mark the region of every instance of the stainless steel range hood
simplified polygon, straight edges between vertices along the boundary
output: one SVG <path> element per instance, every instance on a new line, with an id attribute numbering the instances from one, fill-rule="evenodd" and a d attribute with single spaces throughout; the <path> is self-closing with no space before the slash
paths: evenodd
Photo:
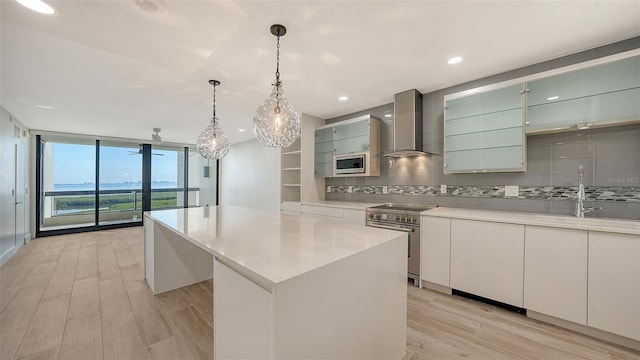
<path id="1" fill-rule="evenodd" d="M 423 151 L 422 112 L 422 94 L 414 88 L 394 95 L 393 150 L 384 152 L 382 155 L 386 157 L 403 157 L 424 155 L 429 153 Z"/>

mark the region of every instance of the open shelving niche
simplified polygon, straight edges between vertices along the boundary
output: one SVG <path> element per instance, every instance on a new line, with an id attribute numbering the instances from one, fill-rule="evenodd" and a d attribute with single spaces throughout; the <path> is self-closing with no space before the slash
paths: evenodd
<path id="1" fill-rule="evenodd" d="M 300 202 L 301 170 L 301 140 L 299 137 L 290 147 L 282 149 L 281 156 L 281 200 L 283 201 Z"/>
<path id="2" fill-rule="evenodd" d="M 321 119 L 310 116 L 306 114 L 302 114 L 301 119 L 301 134 L 297 140 L 290 146 L 281 150 L 281 210 L 290 213 L 299 213 L 300 206 L 301 202 L 312 202 L 320 200 L 324 200 L 324 179 L 315 178 L 313 173 L 314 171 L 314 131 L 316 127 L 324 125 L 325 121 Z"/>

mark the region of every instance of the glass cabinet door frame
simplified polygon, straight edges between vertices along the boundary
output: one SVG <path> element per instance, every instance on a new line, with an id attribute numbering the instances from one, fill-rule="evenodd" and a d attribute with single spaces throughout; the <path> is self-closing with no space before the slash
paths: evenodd
<path id="1" fill-rule="evenodd" d="M 541 131 L 528 131 L 527 126 L 529 125 L 528 112 L 527 94 L 529 90 L 527 86 L 529 82 L 588 68 L 634 57 L 640 56 L 640 48 L 631 50 L 607 56 L 554 69 L 501 82 L 491 84 L 458 92 L 450 94 L 444 95 L 444 107 L 446 112 L 447 101 L 453 100 L 492 91 L 511 86 L 520 85 L 522 86 L 523 99 L 522 103 L 523 121 L 523 142 L 525 165 L 524 169 L 512 170 L 499 170 L 496 172 L 526 171 L 526 136 L 531 135 L 567 131 L 579 130 L 585 128 L 579 126 L 554 128 Z M 640 123 L 640 119 L 636 120 L 624 121 L 596 124 L 590 127 L 601 127 L 616 126 L 634 123 Z M 445 173 L 469 173 L 484 172 L 475 170 L 469 171 L 448 171 L 445 167 Z M 446 135 L 444 140 L 446 144 Z"/>

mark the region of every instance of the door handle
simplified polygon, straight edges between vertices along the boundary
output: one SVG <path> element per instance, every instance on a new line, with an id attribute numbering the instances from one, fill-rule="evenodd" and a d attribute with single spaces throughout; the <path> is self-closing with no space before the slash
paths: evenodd
<path id="1" fill-rule="evenodd" d="M 415 229 L 389 226 L 373 224 L 368 224 L 367 226 L 384 229 L 388 230 L 392 230 L 406 232 L 410 233 L 411 232 L 415 232 Z"/>

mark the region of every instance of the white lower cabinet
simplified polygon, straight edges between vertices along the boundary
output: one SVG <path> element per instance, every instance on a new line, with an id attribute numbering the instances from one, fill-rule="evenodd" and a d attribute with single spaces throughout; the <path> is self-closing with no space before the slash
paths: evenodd
<path id="1" fill-rule="evenodd" d="M 421 220 L 421 280 L 427 281 L 433 283 L 447 287 L 450 287 L 450 280 L 451 222 L 451 218 L 446 218 L 423 216 Z"/>
<path id="2" fill-rule="evenodd" d="M 524 302 L 524 308 L 534 311 L 584 325 L 587 325 L 587 270 L 588 236 L 587 231 L 526 225 L 525 231 Z"/>
<path id="3" fill-rule="evenodd" d="M 470 220 L 451 219 L 451 287 L 463 291 L 519 307 L 523 307 L 524 232 L 524 225 Z"/>
<path id="4" fill-rule="evenodd" d="M 640 341 L 640 236 L 636 235 L 619 234 L 589 231 L 589 241 L 588 298 L 588 326 L 603 330 Z"/>

